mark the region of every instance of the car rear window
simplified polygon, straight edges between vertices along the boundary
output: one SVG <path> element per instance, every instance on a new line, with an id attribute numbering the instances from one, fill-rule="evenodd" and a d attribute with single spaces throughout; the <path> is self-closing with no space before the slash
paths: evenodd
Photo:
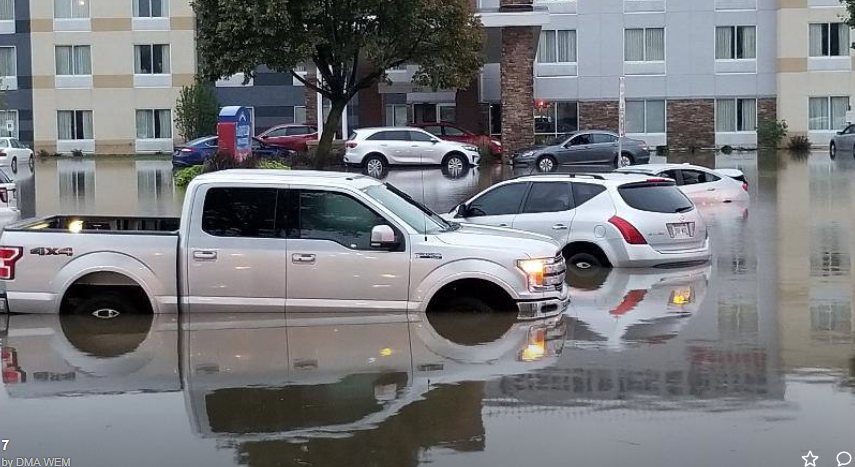
<path id="1" fill-rule="evenodd" d="M 650 212 L 665 213 L 673 213 L 686 212 L 694 209 L 692 202 L 672 183 L 645 183 L 641 184 L 630 184 L 619 187 L 618 191 L 625 202 L 631 207 L 638 210 Z"/>

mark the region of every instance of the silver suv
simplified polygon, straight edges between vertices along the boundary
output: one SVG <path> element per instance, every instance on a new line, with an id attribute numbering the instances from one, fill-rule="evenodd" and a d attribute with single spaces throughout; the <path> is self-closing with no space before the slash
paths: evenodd
<path id="1" fill-rule="evenodd" d="M 471 144 L 442 140 L 421 129 L 411 128 L 389 127 L 385 128 L 368 128 L 356 130 L 347 141 L 344 159 L 345 164 L 363 166 L 369 175 L 377 177 L 383 174 L 390 165 L 440 165 L 450 173 L 460 173 L 471 165 L 478 165 L 480 158 L 479 148 Z"/>
<path id="2" fill-rule="evenodd" d="M 708 261 L 710 253 L 706 224 L 693 203 L 678 188 L 673 180 L 632 174 L 577 175 L 563 174 L 521 177 L 495 185 L 454 209 L 447 217 L 458 221 L 518 229 L 550 236 L 560 244 L 569 264 L 581 270 L 601 266 L 626 267 L 649 267 L 665 265 L 701 263 Z"/>

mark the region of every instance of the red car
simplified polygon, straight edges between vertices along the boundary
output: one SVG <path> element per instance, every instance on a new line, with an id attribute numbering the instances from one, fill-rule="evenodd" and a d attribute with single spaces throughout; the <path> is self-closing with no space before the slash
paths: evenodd
<path id="1" fill-rule="evenodd" d="M 280 147 L 300 152 L 308 152 L 308 141 L 318 140 L 318 131 L 315 126 L 306 124 L 283 124 L 271 128 L 256 137 L 258 139 L 271 146 Z"/>
<path id="2" fill-rule="evenodd" d="M 428 132 L 441 139 L 472 144 L 479 147 L 487 146 L 491 154 L 496 157 L 501 157 L 502 151 L 502 144 L 498 139 L 485 135 L 478 135 L 456 125 L 448 123 L 441 122 L 439 123 L 425 123 L 411 125 L 414 127 L 420 128 Z"/>

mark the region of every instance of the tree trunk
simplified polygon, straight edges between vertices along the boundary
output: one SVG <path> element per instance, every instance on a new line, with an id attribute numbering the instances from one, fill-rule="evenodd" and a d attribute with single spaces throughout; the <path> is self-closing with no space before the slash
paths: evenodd
<path id="1" fill-rule="evenodd" d="M 323 131 L 316 152 L 314 165 L 316 169 L 322 169 L 333 162 L 331 151 L 332 145 L 336 132 L 340 130 L 342 113 L 346 103 L 332 102 L 332 106 L 323 126 Z M 347 135 L 343 135 L 343 138 L 347 139 Z"/>

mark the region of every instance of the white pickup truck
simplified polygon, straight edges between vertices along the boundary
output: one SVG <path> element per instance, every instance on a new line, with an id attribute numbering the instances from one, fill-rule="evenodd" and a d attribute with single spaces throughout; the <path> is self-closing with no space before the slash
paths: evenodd
<path id="1" fill-rule="evenodd" d="M 189 185 L 181 218 L 157 218 L 58 216 L 32 220 L 7 227 L 0 238 L 0 279 L 6 283 L 0 306 L 13 313 L 77 313 L 108 319 L 126 313 L 237 312 L 335 313 L 418 312 L 441 310 L 451 302 L 471 301 L 474 312 L 484 300 L 493 307 L 514 310 L 522 320 L 552 316 L 563 312 L 569 300 L 564 282 L 565 263 L 557 244 L 547 237 L 500 228 L 463 225 L 445 220 L 393 186 L 365 176 L 333 172 L 233 170 L 200 176 Z"/>

